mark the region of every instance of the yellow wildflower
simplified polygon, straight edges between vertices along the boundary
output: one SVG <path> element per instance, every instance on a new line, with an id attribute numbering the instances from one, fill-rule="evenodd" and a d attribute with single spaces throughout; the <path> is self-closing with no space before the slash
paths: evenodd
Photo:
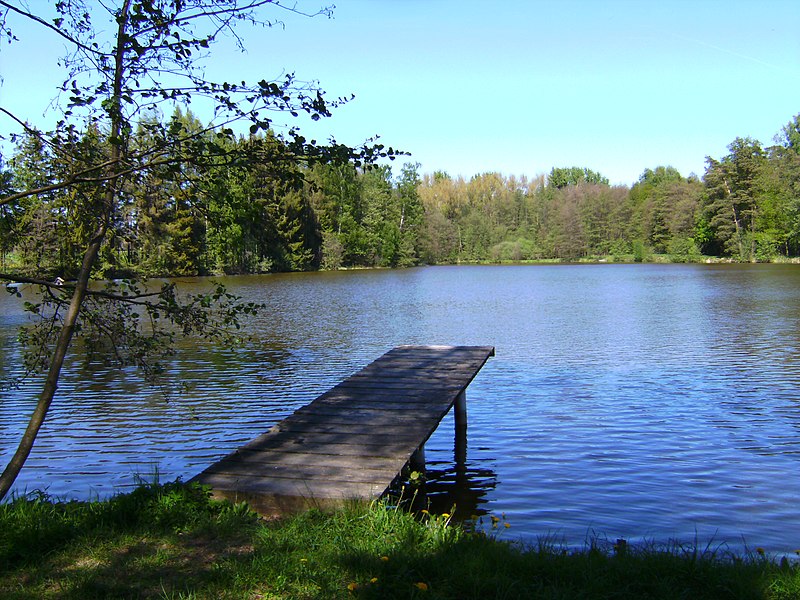
<path id="1" fill-rule="evenodd" d="M 376 577 L 374 577 L 370 579 L 370 583 L 372 584 L 376 584 L 378 582 L 378 578 Z"/>
<path id="2" fill-rule="evenodd" d="M 418 582 L 414 584 L 419 590 L 424 592 L 428 591 L 428 586 L 426 583 L 422 582 Z"/>
<path id="3" fill-rule="evenodd" d="M 507 522 L 503 524 L 505 528 L 510 528 L 511 526 L 511 524 Z"/>
<path id="4" fill-rule="evenodd" d="M 446 519 L 450 517 L 450 514 L 448 513 L 443 513 L 441 516 Z"/>
<path id="5" fill-rule="evenodd" d="M 389 561 L 389 557 L 385 555 L 380 557 L 380 560 L 384 562 L 388 562 Z"/>
<path id="6" fill-rule="evenodd" d="M 762 556 L 765 554 L 765 549 L 762 547 L 757 547 L 756 550 L 757 553 Z"/>
<path id="7" fill-rule="evenodd" d="M 356 582 L 352 582 L 348 584 L 347 589 L 351 592 L 353 592 L 357 590 L 359 586 Z"/>

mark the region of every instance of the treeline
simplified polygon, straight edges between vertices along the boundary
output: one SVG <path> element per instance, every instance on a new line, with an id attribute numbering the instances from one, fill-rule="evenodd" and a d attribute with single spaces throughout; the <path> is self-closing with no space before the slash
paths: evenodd
<path id="1" fill-rule="evenodd" d="M 554 169 L 547 175 L 532 180 L 489 173 L 464 181 L 439 172 L 424 178 L 418 189 L 424 210 L 420 259 L 430 263 L 470 260 L 578 259 L 609 256 L 618 260 L 646 260 L 654 254 L 667 255 L 674 261 L 693 261 L 705 256 L 722 257 L 737 261 L 766 261 L 800 255 L 800 114 L 782 129 L 773 146 L 765 147 L 751 138 L 737 138 L 729 145 L 729 154 L 719 159 L 709 158 L 702 178 L 692 175 L 685 177 L 672 167 L 647 168 L 633 187 L 608 185 L 608 181 L 598 173 L 580 168 Z"/>
<path id="2" fill-rule="evenodd" d="M 723 158 L 709 158 L 703 178 L 685 177 L 672 167 L 647 168 L 634 186 L 611 186 L 602 175 L 586 168 L 559 168 L 533 179 L 488 173 L 465 180 L 440 172 L 422 176 L 416 164 L 405 164 L 396 176 L 388 166 L 361 168 L 351 163 L 300 163 L 285 144 L 267 133 L 236 138 L 213 131 L 194 137 L 188 156 L 203 156 L 203 143 L 210 149 L 204 160 L 179 160 L 186 131 L 203 132 L 203 125 L 190 113 L 177 112 L 164 123 L 155 118 L 130 133 L 137 148 L 157 147 L 172 155 L 125 184 L 124 203 L 115 216 L 113 234 L 104 247 L 98 275 L 191 275 L 369 267 L 392 267 L 471 261 L 565 259 L 611 256 L 619 260 L 648 260 L 649 255 L 666 254 L 674 261 L 695 260 L 706 254 L 741 261 L 769 260 L 800 255 L 800 114 L 784 127 L 769 148 L 750 138 L 736 138 Z M 80 262 L 81 245 L 86 235 L 85 213 L 76 208 L 100 199 L 99 186 L 81 164 L 98 164 L 110 141 L 96 127 L 81 133 L 72 131 L 56 152 L 34 135 L 20 137 L 14 153 L 0 171 L 0 192 L 5 196 L 22 189 L 41 190 L 37 195 L 0 205 L 0 259 L 3 269 L 38 276 L 71 276 Z M 237 148 L 264 156 L 256 168 L 236 162 Z M 53 182 L 69 178 L 79 183 L 65 191 L 51 188 Z"/>
<path id="3" fill-rule="evenodd" d="M 166 122 L 151 120 L 140 124 L 130 143 L 138 156 L 147 156 L 148 168 L 138 170 L 133 166 L 122 184 L 120 208 L 115 211 L 111 233 L 102 251 L 98 275 L 106 277 L 254 273 L 354 266 L 404 266 L 418 263 L 418 234 L 424 214 L 416 191 L 419 181 L 414 165 L 407 165 L 396 180 L 388 167 L 361 168 L 333 154 L 309 160 L 307 146 L 302 162 L 290 144 L 265 132 L 235 138 L 230 131 L 203 131 L 203 125 L 192 114 L 178 111 Z M 15 153 L 0 171 L 0 192 L 5 198 L 18 190 L 39 190 L 38 194 L 0 205 L 0 264 L 4 269 L 35 276 L 73 276 L 92 228 L 83 222 L 92 217 L 88 208 L 101 201 L 104 182 L 96 176 L 97 165 L 102 165 L 110 141 L 96 127 L 84 132 L 69 131 L 56 144 L 44 145 L 40 136 L 32 133 L 19 137 Z M 75 182 L 67 189 L 52 185 L 59 181 Z M 351 150 L 342 146 L 342 157 Z"/>

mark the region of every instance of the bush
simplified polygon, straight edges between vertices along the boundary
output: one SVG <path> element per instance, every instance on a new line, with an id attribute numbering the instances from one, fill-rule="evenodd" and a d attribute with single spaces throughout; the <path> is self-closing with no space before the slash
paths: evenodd
<path id="1" fill-rule="evenodd" d="M 651 252 L 649 248 L 645 244 L 642 240 L 633 240 L 632 246 L 634 261 L 638 263 L 645 262 L 650 258 Z"/>
<path id="2" fill-rule="evenodd" d="M 535 244 L 530 240 L 523 238 L 519 238 L 514 241 L 504 241 L 493 246 L 489 251 L 490 259 L 495 262 L 504 261 L 513 261 L 532 260 L 539 257 Z"/>
<path id="3" fill-rule="evenodd" d="M 668 253 L 672 262 L 678 262 L 680 263 L 697 261 L 701 256 L 699 249 L 692 238 L 680 237 L 676 237 L 671 239 L 668 245 Z"/>

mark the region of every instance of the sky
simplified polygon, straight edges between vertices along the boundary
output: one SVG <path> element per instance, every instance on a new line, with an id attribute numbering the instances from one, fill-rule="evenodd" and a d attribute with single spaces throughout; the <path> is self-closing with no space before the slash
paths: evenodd
<path id="1" fill-rule="evenodd" d="M 421 174 L 442 171 L 467 178 L 486 172 L 535 177 L 557 167 L 579 166 L 598 171 L 615 184 L 632 185 L 648 167 L 673 166 L 684 175 L 704 173 L 706 157 L 722 158 L 735 137 L 753 137 L 767 147 L 800 109 L 800 2 L 793 0 L 560 0 L 337 0 L 333 16 L 309 18 L 270 8 L 266 15 L 281 18 L 283 26 L 244 32 L 248 52 L 239 54 L 229 43 L 216 47 L 207 68 L 210 77 L 229 81 L 273 79 L 292 71 L 300 80 L 317 80 L 329 99 L 354 94 L 355 98 L 318 123 L 295 122 L 307 136 L 356 145 L 378 134 L 382 143 L 412 153 L 396 161 L 395 174 L 403 162 L 419 162 Z M 64 45 L 43 28 L 18 25 L 19 43 L 0 45 L 0 106 L 36 124 L 54 120 L 55 111 L 45 111 L 63 77 L 56 64 Z M 296 7 L 314 12 L 325 0 L 297 0 Z M 10 120 L 0 114 L 0 134 L 16 129 Z M 27 0 L 32 8 L 47 0 Z"/>

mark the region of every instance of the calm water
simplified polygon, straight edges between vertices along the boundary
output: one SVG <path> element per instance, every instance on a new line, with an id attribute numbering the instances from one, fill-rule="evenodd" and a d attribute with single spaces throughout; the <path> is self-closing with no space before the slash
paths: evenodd
<path id="1" fill-rule="evenodd" d="M 234 292 L 270 305 L 252 325 L 258 344 L 235 353 L 187 346 L 170 367 L 188 387 L 166 402 L 158 392 L 141 386 L 134 372 L 107 371 L 101 364 L 70 363 L 49 418 L 17 486 L 17 492 L 39 488 L 57 495 L 82 498 L 107 495 L 157 471 L 163 481 L 192 475 L 397 344 L 493 344 L 497 351 L 468 389 L 469 441 L 466 471 L 454 469 L 452 419 L 447 417 L 427 445 L 431 499 L 445 511 L 454 503 L 461 514 L 504 513 L 512 527 L 502 535 L 532 540 L 548 534 L 574 545 L 593 535 L 664 541 L 672 539 L 792 552 L 800 543 L 800 265 L 589 265 L 545 266 L 432 267 L 407 270 L 261 276 L 225 279 Z M 35 385 L 4 394 L 0 403 L 0 459 L 7 459 L 27 420 Z M 12 371 L 19 358 L 12 342 L 16 326 L 25 321 L 12 297 L 0 296 L 0 366 Z"/>

